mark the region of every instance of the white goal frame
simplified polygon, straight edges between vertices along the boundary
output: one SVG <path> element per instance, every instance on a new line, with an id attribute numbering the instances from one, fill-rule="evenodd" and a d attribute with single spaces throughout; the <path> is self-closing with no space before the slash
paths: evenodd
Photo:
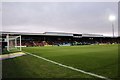
<path id="1" fill-rule="evenodd" d="M 22 51 L 21 44 L 21 39 L 21 35 L 17 36 L 12 36 L 11 38 L 11 35 L 7 34 L 6 37 L 7 47 L 7 51 L 10 51 L 10 40 L 14 40 L 15 42 L 15 48 L 19 47 L 20 49 L 20 51 Z M 20 44 L 18 47 L 17 45 L 17 38 L 20 38 L 19 40 L 19 44 Z"/>

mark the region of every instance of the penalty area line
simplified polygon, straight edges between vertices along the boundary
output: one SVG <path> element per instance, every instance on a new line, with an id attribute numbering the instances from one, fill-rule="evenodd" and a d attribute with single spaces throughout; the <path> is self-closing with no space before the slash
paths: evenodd
<path id="1" fill-rule="evenodd" d="M 83 70 L 79 69 L 69 66 L 56 62 L 45 58 L 31 53 L 25 52 L 25 53 L 35 57 L 38 58 L 39 58 L 48 62 L 50 62 L 57 65 L 70 69 L 75 71 L 83 73 L 89 75 L 94 76 L 94 77 L 103 79 L 108 80 L 112 80 L 108 78 L 103 76 L 99 75 L 89 72 L 87 72 Z"/>

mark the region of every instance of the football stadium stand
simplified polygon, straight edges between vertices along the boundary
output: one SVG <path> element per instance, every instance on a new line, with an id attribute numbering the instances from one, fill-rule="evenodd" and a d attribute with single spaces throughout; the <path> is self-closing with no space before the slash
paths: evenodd
<path id="1" fill-rule="evenodd" d="M 67 33 L 53 32 L 37 33 L 30 33 L 14 32 L 2 32 L 2 42 L 5 42 L 6 35 L 18 36 L 21 35 L 21 46 L 27 46 L 25 47 L 30 46 L 69 46 L 80 45 L 84 45 L 99 44 L 116 44 L 120 43 L 119 37 L 109 37 L 101 35 L 91 34 L 81 34 Z M 20 46 L 20 41 L 17 41 L 17 45 Z M 1 45 L 3 46 L 5 45 L 2 45 L 0 42 L 0 46 Z"/>

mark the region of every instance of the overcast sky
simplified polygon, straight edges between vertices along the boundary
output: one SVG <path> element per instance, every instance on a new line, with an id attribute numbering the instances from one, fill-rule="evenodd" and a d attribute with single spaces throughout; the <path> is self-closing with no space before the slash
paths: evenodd
<path id="1" fill-rule="evenodd" d="M 93 33 L 107 35 L 112 35 L 112 30 L 111 23 L 108 19 L 108 16 L 111 14 L 115 15 L 117 18 L 118 14 L 118 7 L 117 2 L 3 2 L 2 5 L 2 31 L 6 31 L 23 32 L 32 32 L 36 33 L 49 32 L 59 32 L 78 33 Z M 115 29 L 115 33 L 117 36 L 118 30 L 118 24 L 117 19 L 114 23 Z"/>

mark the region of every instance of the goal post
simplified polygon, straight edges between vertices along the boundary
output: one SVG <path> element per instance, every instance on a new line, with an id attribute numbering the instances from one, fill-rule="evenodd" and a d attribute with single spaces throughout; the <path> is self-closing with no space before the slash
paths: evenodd
<path id="1" fill-rule="evenodd" d="M 21 44 L 21 35 L 17 36 L 14 35 L 12 36 L 8 34 L 7 33 L 5 41 L 7 42 L 7 47 L 6 45 L 7 51 L 15 50 L 18 51 L 22 51 Z"/>

